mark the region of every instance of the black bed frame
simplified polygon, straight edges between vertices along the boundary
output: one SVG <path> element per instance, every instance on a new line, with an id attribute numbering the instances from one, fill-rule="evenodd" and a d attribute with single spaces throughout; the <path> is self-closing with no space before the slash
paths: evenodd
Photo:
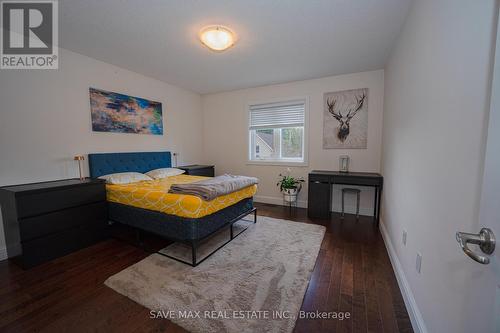
<path id="1" fill-rule="evenodd" d="M 248 227 L 236 235 L 234 235 L 233 224 L 247 216 L 254 213 L 254 225 L 257 221 L 257 210 L 253 205 L 253 198 L 246 198 L 234 204 L 209 215 L 198 218 L 189 218 L 112 202 L 108 202 L 108 220 L 113 223 L 114 222 L 135 228 L 137 244 L 148 252 L 155 253 L 195 267 L 231 241 L 240 234 L 245 231 Z M 191 249 L 192 261 L 190 262 L 168 255 L 159 251 L 153 251 L 147 248 L 142 240 L 141 233 L 144 231 L 159 236 L 164 239 L 174 242 L 178 242 L 189 245 Z M 230 239 L 213 251 L 199 262 L 197 262 L 197 250 L 202 242 L 225 227 L 229 227 L 230 233 Z"/>
<path id="2" fill-rule="evenodd" d="M 195 267 L 236 237 L 233 231 L 233 224 L 247 215 L 254 213 L 254 224 L 257 220 L 257 211 L 253 204 L 253 198 L 246 198 L 230 206 L 209 215 L 198 218 L 188 218 L 116 203 L 108 202 L 108 216 L 110 221 L 135 227 L 137 237 L 140 242 L 141 230 L 153 233 L 166 239 L 177 242 L 182 242 L 190 245 L 192 253 L 192 263 L 158 252 L 156 253 Z M 90 176 L 94 178 L 107 174 L 132 171 L 144 173 L 154 169 L 171 167 L 171 152 L 165 151 L 163 152 L 140 152 L 118 153 L 100 153 L 88 155 Z M 201 242 L 228 225 L 230 229 L 230 240 L 215 250 L 202 260 L 197 262 L 197 250 Z"/>
<path id="3" fill-rule="evenodd" d="M 257 221 L 257 208 L 253 208 L 248 212 L 244 213 L 230 221 L 225 225 L 214 231 L 202 238 L 194 240 L 177 240 L 170 238 L 169 240 L 186 243 L 191 247 L 192 258 L 192 262 L 187 262 L 183 260 L 163 253 L 159 251 L 154 252 L 161 255 L 192 266 L 195 267 L 207 259 L 238 236 L 245 231 L 248 227 L 243 230 L 234 236 L 233 225 L 234 223 L 253 213 L 254 215 L 254 225 Z M 203 241 L 219 231 L 224 228 L 229 223 L 230 233 L 230 239 L 218 247 L 205 257 L 201 260 L 197 262 L 197 250 L 199 246 Z M 140 229 L 135 229 L 139 231 L 138 239 L 140 242 Z M 164 238 L 168 237 L 162 236 Z"/>
<path id="4" fill-rule="evenodd" d="M 131 226 L 135 229 L 137 243 L 145 250 L 150 252 L 159 254 L 163 256 L 180 262 L 195 267 L 197 266 L 207 259 L 213 254 L 222 248 L 249 228 L 245 228 L 235 236 L 233 227 L 234 223 L 253 213 L 253 223 L 257 224 L 257 208 L 253 207 L 239 215 L 222 224 L 202 237 L 193 239 L 183 239 L 163 233 L 157 232 L 143 228 L 118 220 L 112 218 L 113 214 L 113 209 L 126 210 L 135 210 L 141 215 L 146 214 L 145 216 L 157 215 L 157 213 L 152 211 L 146 212 L 147 210 L 123 205 L 114 203 L 108 203 L 111 207 L 110 221 Z M 146 231 L 154 234 L 172 242 L 178 242 L 191 246 L 191 262 L 185 261 L 181 259 L 171 256 L 160 251 L 151 251 L 145 246 L 141 236 L 142 231 Z M 221 245 L 211 252 L 201 260 L 197 261 L 196 255 L 198 247 L 205 240 L 228 226 L 229 226 L 230 237 L 228 241 Z M 172 220 L 179 220 L 179 217 L 162 213 L 158 213 L 164 215 L 164 223 L 171 223 Z M 190 220 L 200 220 L 200 223 L 211 223 L 201 218 Z M 231 209 L 231 206 L 221 210 Z M 187 222 L 179 222 L 183 224 Z"/>

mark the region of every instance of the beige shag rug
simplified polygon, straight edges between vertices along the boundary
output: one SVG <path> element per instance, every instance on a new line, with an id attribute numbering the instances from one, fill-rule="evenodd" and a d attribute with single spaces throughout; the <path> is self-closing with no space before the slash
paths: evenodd
<path id="1" fill-rule="evenodd" d="M 325 231 L 323 226 L 295 222 L 259 216 L 257 224 L 251 226 L 235 239 L 195 268 L 157 254 L 152 255 L 118 273 L 106 280 L 105 284 L 119 293 L 152 310 L 150 314 L 152 318 L 166 318 L 192 332 L 289 332 L 293 330 L 322 241 Z"/>

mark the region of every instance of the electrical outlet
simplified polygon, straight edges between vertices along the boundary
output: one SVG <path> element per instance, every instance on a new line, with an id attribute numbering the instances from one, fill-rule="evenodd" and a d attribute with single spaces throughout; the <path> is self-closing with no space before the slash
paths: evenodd
<path id="1" fill-rule="evenodd" d="M 405 230 L 403 230 L 402 237 L 402 242 L 404 246 L 406 246 L 407 240 L 407 231 Z"/>
<path id="2" fill-rule="evenodd" d="M 417 253 L 416 260 L 416 269 L 417 273 L 421 273 L 422 256 L 420 253 Z"/>

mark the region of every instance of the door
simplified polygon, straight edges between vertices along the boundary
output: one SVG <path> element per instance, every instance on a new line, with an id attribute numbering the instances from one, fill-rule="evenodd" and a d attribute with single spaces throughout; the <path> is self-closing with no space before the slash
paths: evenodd
<path id="1" fill-rule="evenodd" d="M 489 255 L 484 253 L 475 243 L 488 243 L 488 233 L 485 229 L 480 238 L 470 234 L 457 233 L 457 240 L 462 242 L 465 251 L 470 251 L 468 256 L 475 257 L 474 265 L 470 262 L 462 262 L 463 267 L 468 270 L 468 278 L 463 288 L 466 300 L 463 305 L 462 317 L 465 323 L 464 332 L 500 332 L 500 240 L 497 240 L 496 249 Z M 500 235 L 500 33 L 497 22 L 497 37 L 491 96 L 490 112 L 487 137 L 482 190 L 480 202 L 480 208 L 477 229 L 472 232 L 478 232 L 483 228 L 488 228 L 498 239 Z M 487 245 L 482 247 L 485 252 L 491 252 L 492 247 Z M 470 261 L 471 259 L 464 257 L 464 260 Z"/>

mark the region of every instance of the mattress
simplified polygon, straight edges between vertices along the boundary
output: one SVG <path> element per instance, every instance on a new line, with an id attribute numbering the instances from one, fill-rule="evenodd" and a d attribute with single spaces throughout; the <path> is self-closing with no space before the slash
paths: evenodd
<path id="1" fill-rule="evenodd" d="M 198 197 L 190 195 L 176 194 L 167 193 L 172 184 L 184 184 L 206 179 L 207 177 L 184 175 L 179 175 L 157 180 L 149 181 L 144 181 L 127 184 L 107 184 L 106 189 L 108 201 L 178 216 L 189 218 L 200 218 L 214 213 L 239 202 L 244 199 L 253 197 L 257 190 L 257 185 L 250 186 L 229 194 L 218 197 L 210 201 L 205 201 Z"/>

